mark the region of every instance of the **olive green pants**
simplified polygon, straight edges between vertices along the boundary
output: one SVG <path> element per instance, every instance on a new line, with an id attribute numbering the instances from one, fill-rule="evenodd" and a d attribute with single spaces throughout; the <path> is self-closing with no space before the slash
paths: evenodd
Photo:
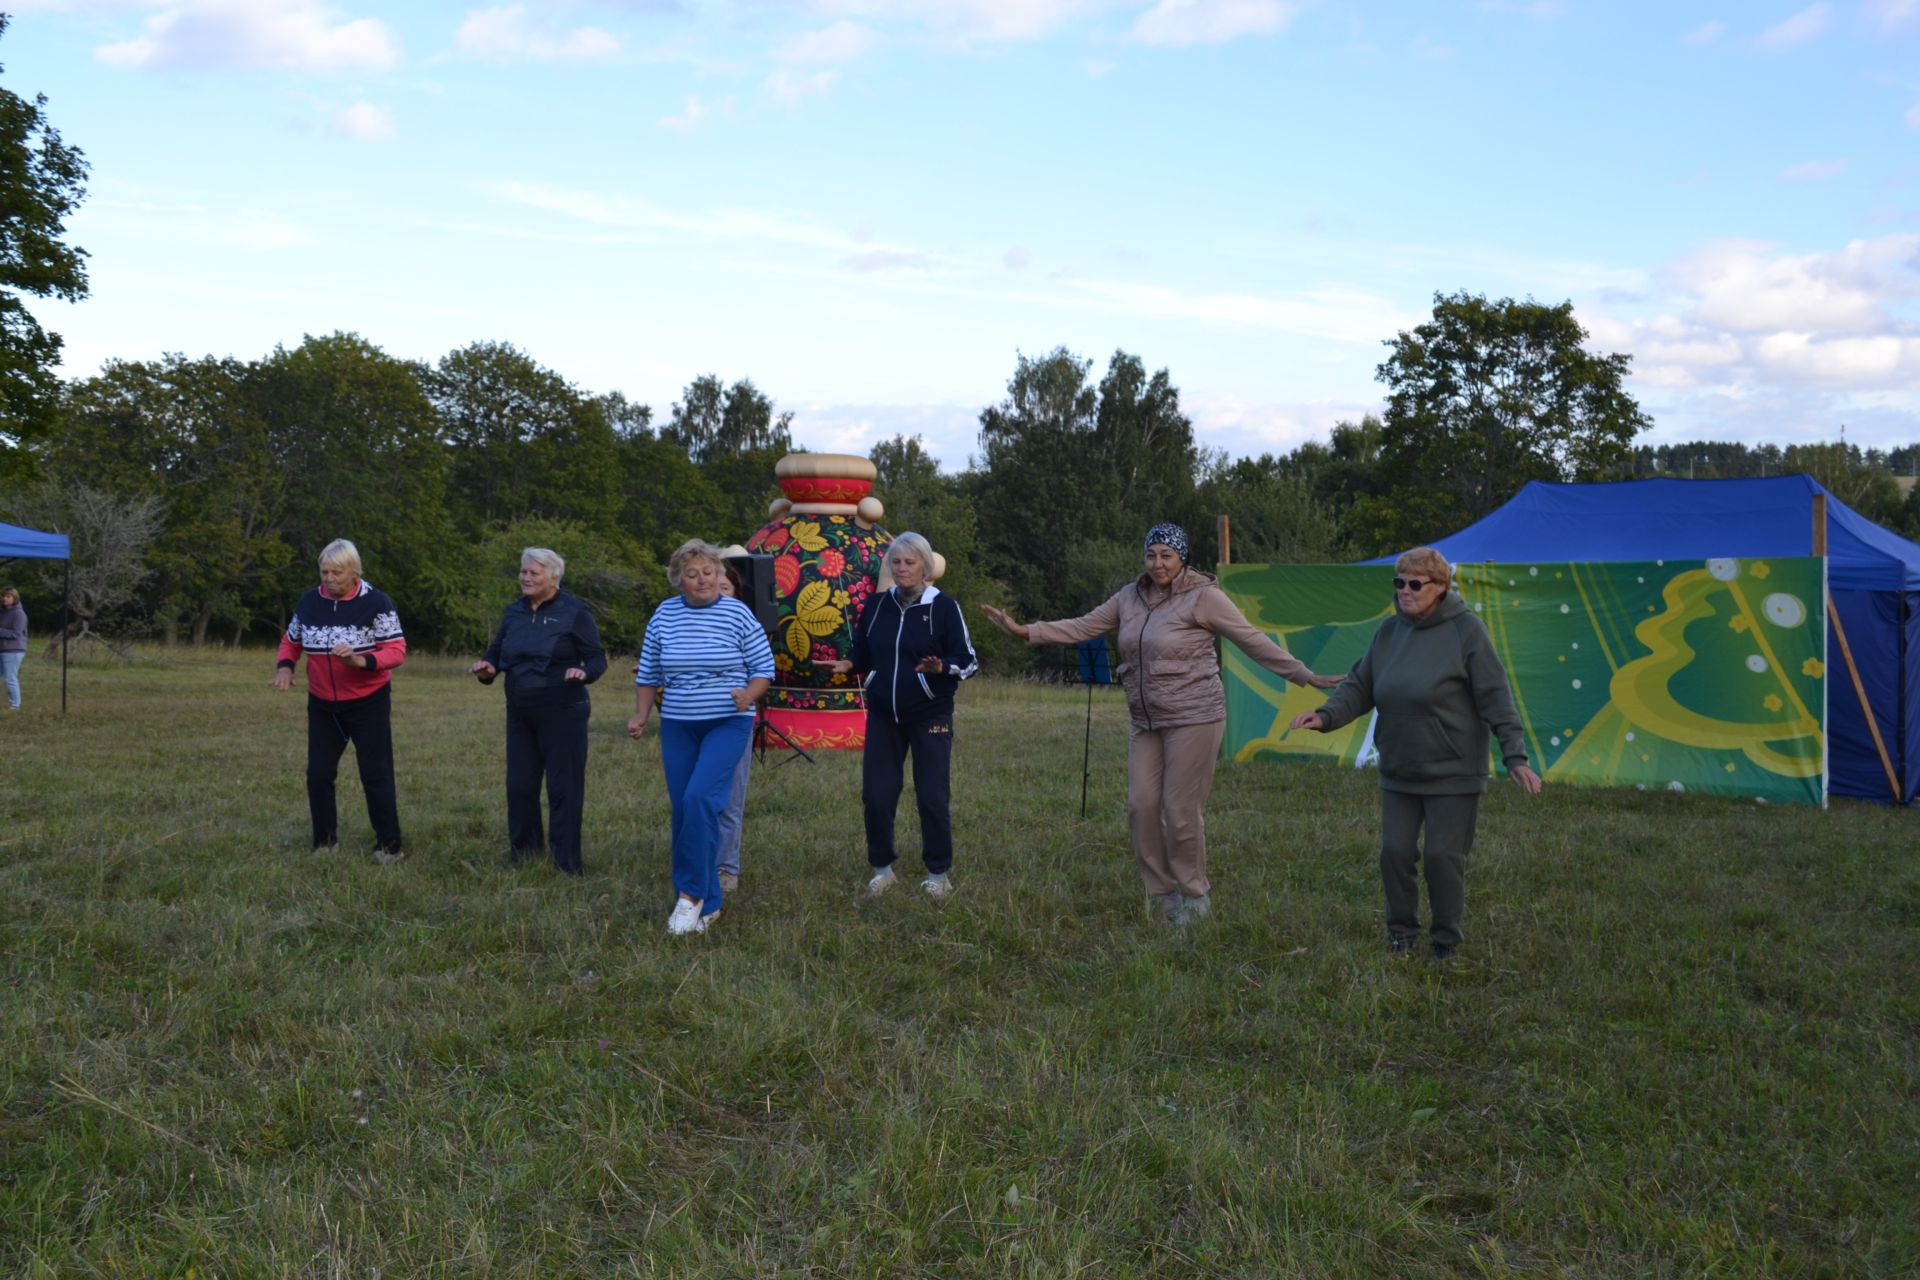
<path id="1" fill-rule="evenodd" d="M 1420 932 L 1418 868 L 1424 868 L 1431 916 L 1430 936 L 1431 942 L 1456 946 L 1462 941 L 1461 924 L 1468 857 L 1473 843 L 1481 794 L 1424 795 L 1383 790 L 1380 867 L 1385 898 L 1389 938 L 1414 938 Z M 1425 830 L 1424 850 L 1419 840 L 1423 826 Z"/>

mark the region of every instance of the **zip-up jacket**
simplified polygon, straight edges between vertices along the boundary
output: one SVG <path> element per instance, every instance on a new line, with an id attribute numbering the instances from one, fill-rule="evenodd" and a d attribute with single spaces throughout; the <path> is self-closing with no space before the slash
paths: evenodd
<path id="1" fill-rule="evenodd" d="M 308 689 L 312 696 L 326 702 L 347 702 L 370 696 L 390 684 L 390 670 L 405 662 L 406 644 L 397 610 L 387 594 L 362 580 L 350 596 L 336 599 L 317 586 L 302 594 L 278 649 L 278 666 L 293 669 L 303 651 L 308 659 Z M 334 645 L 344 642 L 351 646 L 355 658 L 345 661 L 332 656 Z M 372 657 L 372 670 L 360 666 L 362 654 Z"/>
<path id="2" fill-rule="evenodd" d="M 892 589 L 870 597 L 854 626 L 853 669 L 861 673 L 867 708 L 901 724 L 953 715 L 956 688 L 978 670 L 978 662 L 959 602 L 928 584 L 917 602 L 903 608 Z M 943 669 L 935 673 L 916 672 L 915 667 L 929 656 L 941 658 Z"/>
<path id="3" fill-rule="evenodd" d="M 1161 591 L 1146 574 L 1079 619 L 1029 623 L 1028 643 L 1077 643 L 1114 632 L 1120 660 L 1115 672 L 1127 695 L 1132 727 L 1139 732 L 1225 720 L 1225 699 L 1214 640 L 1219 635 L 1232 641 L 1260 666 L 1295 684 L 1306 685 L 1313 672 L 1247 621 L 1210 574 L 1188 568 Z"/>
<path id="4" fill-rule="evenodd" d="M 1373 739 L 1379 755 L 1379 783 L 1383 790 L 1422 794 L 1473 794 L 1487 790 L 1491 739 L 1498 736 L 1503 761 L 1509 770 L 1528 763 L 1522 723 L 1515 707 L 1507 675 L 1484 625 L 1457 593 L 1449 592 L 1425 618 L 1416 621 L 1397 611 L 1382 623 L 1368 649 L 1319 710 L 1330 732 L 1371 710 L 1378 710 Z"/>
<path id="5" fill-rule="evenodd" d="M 509 605 L 483 659 L 505 675 L 508 702 L 521 707 L 586 696 L 584 684 L 570 684 L 564 679 L 567 669 L 577 667 L 585 671 L 588 685 L 605 673 L 608 663 L 592 612 L 582 601 L 564 592 L 559 592 L 536 609 L 524 595 Z"/>

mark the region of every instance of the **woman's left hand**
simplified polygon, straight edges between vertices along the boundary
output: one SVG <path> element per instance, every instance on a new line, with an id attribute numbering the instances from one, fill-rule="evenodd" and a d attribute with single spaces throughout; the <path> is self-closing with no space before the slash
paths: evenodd
<path id="1" fill-rule="evenodd" d="M 756 700 L 743 687 L 729 691 L 737 712 L 745 713 L 753 709 Z"/>
<path id="2" fill-rule="evenodd" d="M 584 669 L 577 667 L 569 667 L 564 673 L 564 682 L 584 682 L 587 678 L 587 674 Z"/>
<path id="3" fill-rule="evenodd" d="M 1528 766 L 1522 765 L 1509 769 L 1509 775 L 1513 782 L 1529 795 L 1536 795 L 1541 792 L 1543 785 L 1542 779 Z"/>
<path id="4" fill-rule="evenodd" d="M 919 661 L 914 669 L 916 673 L 938 674 L 944 672 L 944 660 L 936 655 L 929 655 Z"/>
<path id="5" fill-rule="evenodd" d="M 1344 675 L 1315 674 L 1309 677 L 1309 684 L 1313 687 L 1319 689 L 1331 689 L 1336 687 L 1344 681 Z"/>

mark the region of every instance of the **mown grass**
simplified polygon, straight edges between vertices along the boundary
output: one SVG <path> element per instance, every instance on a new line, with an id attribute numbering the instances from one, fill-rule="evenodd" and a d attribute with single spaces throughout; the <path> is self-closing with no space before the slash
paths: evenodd
<path id="1" fill-rule="evenodd" d="M 957 897 L 866 900 L 855 755 L 754 773 L 743 887 L 711 936 L 673 940 L 658 743 L 623 739 L 628 692 L 613 680 L 597 690 L 583 881 L 503 864 L 500 702 L 445 662 L 415 658 L 397 683 L 395 722 L 409 860 L 395 868 L 306 851 L 301 695 L 272 693 L 267 655 L 145 654 L 136 665 L 82 669 L 64 721 L 48 664 L 27 665 L 29 710 L 1 721 L 0 940 L 7 976 L 0 1058 L 0 1270 L 32 1276 L 1901 1276 L 1919 1268 L 1920 878 L 1910 813 L 1843 803 L 1822 814 L 1661 793 L 1496 790 L 1484 808 L 1462 957 L 1447 968 L 1381 951 L 1372 777 L 1331 767 L 1223 766 L 1209 815 L 1217 914 L 1184 935 L 1146 918 L 1123 827 L 1124 712 L 1112 693 L 1095 697 L 1090 817 L 1078 819 L 1085 694 L 980 680 L 963 691 L 956 748 Z M 349 762 L 341 790 L 349 848 L 371 845 Z"/>

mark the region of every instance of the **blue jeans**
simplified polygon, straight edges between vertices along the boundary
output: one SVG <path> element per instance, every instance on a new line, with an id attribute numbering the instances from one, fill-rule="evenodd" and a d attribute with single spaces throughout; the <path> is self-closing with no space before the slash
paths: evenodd
<path id="1" fill-rule="evenodd" d="M 743 830 L 744 813 L 753 753 L 749 742 L 749 749 L 743 751 L 732 778 L 726 809 L 720 818 L 717 863 L 719 872 L 736 876 L 740 875 L 740 858 Z"/>
<path id="2" fill-rule="evenodd" d="M 0 677 L 3 677 L 9 708 L 16 709 L 20 708 L 21 698 L 18 676 L 18 670 L 25 655 L 24 651 L 0 653 Z"/>
<path id="3" fill-rule="evenodd" d="M 671 804 L 672 875 L 675 892 L 702 904 L 701 915 L 709 916 L 721 910 L 722 896 L 717 863 L 721 817 L 726 808 L 736 767 L 748 744 L 753 724 L 751 714 L 700 720 L 661 719 L 662 764 Z"/>

